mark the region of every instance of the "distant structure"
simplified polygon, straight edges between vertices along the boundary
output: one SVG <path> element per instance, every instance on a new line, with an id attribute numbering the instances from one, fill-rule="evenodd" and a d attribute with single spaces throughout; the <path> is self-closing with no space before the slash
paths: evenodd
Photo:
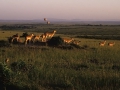
<path id="1" fill-rule="evenodd" d="M 44 20 L 47 24 L 51 24 L 50 23 L 47 19 L 48 18 L 44 18 Z"/>
<path id="2" fill-rule="evenodd" d="M 44 18 L 44 21 L 47 21 L 47 18 Z"/>
<path id="3" fill-rule="evenodd" d="M 50 24 L 49 20 L 48 22 L 47 20 L 47 24 Z"/>

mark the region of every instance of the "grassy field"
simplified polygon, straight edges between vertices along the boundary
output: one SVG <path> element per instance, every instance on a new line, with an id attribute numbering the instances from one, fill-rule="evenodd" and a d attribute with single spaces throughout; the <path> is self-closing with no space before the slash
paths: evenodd
<path id="1" fill-rule="evenodd" d="M 103 26 L 99 25 L 91 25 L 58 25 L 30 24 L 35 28 L 18 28 L 20 27 L 15 28 L 13 27 L 17 24 L 12 24 L 12 28 L 8 25 L 9 27 L 5 28 L 1 28 L 0 35 L 0 43 L 1 47 L 0 48 L 0 68 L 1 72 L 0 79 L 0 83 L 5 87 L 0 87 L 4 90 L 59 90 L 119 90 L 120 88 L 120 37 L 119 39 L 120 31 L 120 26 L 116 25 L 117 26 L 107 25 Z M 7 36 L 8 37 L 9 37 L 17 33 L 20 35 L 25 32 L 32 33 L 36 34 L 36 35 L 44 33 L 45 31 L 49 31 L 51 30 L 57 30 L 55 36 L 66 37 L 72 37 L 77 40 L 80 40 L 79 48 L 73 47 L 69 49 L 63 49 L 55 47 L 43 46 L 36 45 L 32 44 L 28 45 L 17 45 L 19 44 L 2 45 L 3 41 L 3 40 L 8 44 Z M 101 47 L 99 46 L 99 42 L 105 40 L 106 40 L 106 42 L 105 46 Z M 111 41 L 116 43 L 113 47 L 110 47 L 106 44 Z M 5 63 L 5 58 L 9 58 L 9 62 Z M 24 43 L 24 38 L 21 38 L 23 41 Z"/>

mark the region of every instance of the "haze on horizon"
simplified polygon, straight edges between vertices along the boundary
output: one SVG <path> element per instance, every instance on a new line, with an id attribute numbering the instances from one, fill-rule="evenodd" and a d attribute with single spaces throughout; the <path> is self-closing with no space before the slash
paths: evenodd
<path id="1" fill-rule="evenodd" d="M 1 0 L 0 3 L 0 20 L 28 20 L 39 19 L 48 18 L 65 19 L 70 20 L 74 19 L 87 20 L 115 20 L 120 21 L 120 0 L 66 0 L 68 1 L 62 0 Z"/>

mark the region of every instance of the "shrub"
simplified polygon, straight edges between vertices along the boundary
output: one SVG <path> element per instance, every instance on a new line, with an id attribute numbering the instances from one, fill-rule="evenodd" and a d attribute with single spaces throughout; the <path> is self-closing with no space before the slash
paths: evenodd
<path id="1" fill-rule="evenodd" d="M 49 42 L 47 42 L 49 46 L 59 46 L 64 44 L 64 43 L 63 39 L 59 36 L 55 37 L 53 37 L 49 40 L 47 41 Z"/>
<path id="2" fill-rule="evenodd" d="M 8 46 L 6 47 L 10 46 L 10 43 L 6 41 L 2 40 L 0 40 L 0 47 L 3 47 Z"/>
<path id="3" fill-rule="evenodd" d="M 0 63 L 0 84 L 2 87 L 0 88 L 6 87 L 6 85 L 10 84 L 10 79 L 12 75 L 12 73 L 11 69 L 8 68 L 7 65 L 6 65 L 2 63 Z"/>
<path id="4" fill-rule="evenodd" d="M 21 37 L 25 37 L 29 34 L 26 32 L 24 33 L 23 33 Z"/>
<path id="5" fill-rule="evenodd" d="M 17 62 L 13 62 L 11 65 L 11 69 L 14 71 L 23 71 L 23 72 L 27 70 L 27 64 L 23 61 L 19 61 Z"/>
<path id="6" fill-rule="evenodd" d="M 117 70 L 120 71 L 120 65 L 113 65 L 112 68 L 113 70 Z"/>

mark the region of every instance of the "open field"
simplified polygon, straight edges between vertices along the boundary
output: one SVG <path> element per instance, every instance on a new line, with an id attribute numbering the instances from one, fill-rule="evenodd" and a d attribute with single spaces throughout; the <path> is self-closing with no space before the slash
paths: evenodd
<path id="1" fill-rule="evenodd" d="M 41 24 L 18 24 L 2 25 L 1 23 L 0 28 L 0 68 L 1 72 L 0 79 L 1 77 L 0 83 L 4 86 L 3 90 L 38 90 L 119 90 L 120 88 L 120 26 L 118 25 L 82 25 L 76 24 L 78 25 L 69 25 L 53 24 L 49 25 Z M 8 44 L 7 36 L 8 37 L 9 37 L 17 33 L 21 35 L 25 32 L 29 33 L 33 33 L 37 35 L 42 34 L 47 31 L 52 31 L 50 30 L 55 30 L 57 31 L 54 37 L 58 36 L 62 37 L 66 37 L 73 38 L 76 40 L 80 40 L 81 41 L 79 45 L 78 46 L 74 46 L 66 45 L 71 48 L 61 48 L 45 46 L 41 46 L 32 44 L 25 45 L 23 44 L 9 44 L 11 45 L 2 44 L 3 42 Z M 99 42 L 106 40 L 106 42 L 105 46 L 99 46 Z M 115 46 L 108 46 L 108 42 L 115 42 Z M 5 62 L 5 58 L 9 60 L 9 62 Z M 25 38 L 21 38 L 24 42 Z"/>

